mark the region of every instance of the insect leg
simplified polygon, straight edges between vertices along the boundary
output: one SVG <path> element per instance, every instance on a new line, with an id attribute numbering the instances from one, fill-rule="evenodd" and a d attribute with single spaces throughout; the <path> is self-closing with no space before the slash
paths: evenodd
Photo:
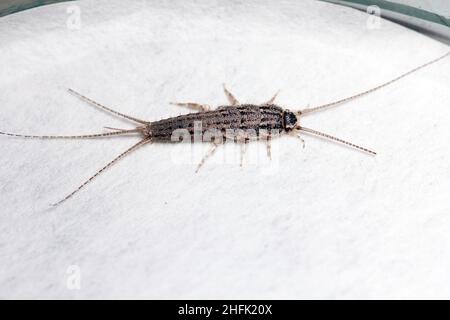
<path id="1" fill-rule="evenodd" d="M 220 143 L 214 142 L 211 148 L 208 152 L 202 159 L 198 165 L 195 172 L 197 173 L 209 157 L 213 155 L 215 152 L 219 144 Z"/>
<path id="2" fill-rule="evenodd" d="M 271 153 L 271 142 L 272 138 L 271 135 L 267 135 L 267 145 L 266 143 L 267 149 L 267 155 L 270 160 L 272 160 Z"/>
<path id="3" fill-rule="evenodd" d="M 303 149 L 305 148 L 305 141 L 299 134 L 295 136 L 301 141 Z"/>
<path id="4" fill-rule="evenodd" d="M 69 199 L 82 189 L 99 175 L 104 171 L 113 165 L 118 161 L 137 149 L 142 146 L 150 142 L 151 142 L 151 140 L 147 138 L 146 138 L 131 147 L 121 154 L 115 158 L 97 172 L 82 184 L 79 187 L 69 194 L 64 198 L 56 203 L 52 204 L 52 206 L 56 206 L 64 202 Z"/>
<path id="5" fill-rule="evenodd" d="M 147 124 L 149 122 L 144 120 L 143 120 L 124 114 L 114 110 L 99 103 L 77 92 L 72 89 L 68 89 L 68 92 L 76 96 L 82 100 L 94 106 L 109 112 L 117 116 L 139 123 L 143 124 Z"/>
<path id="6" fill-rule="evenodd" d="M 265 105 L 273 104 L 280 91 L 281 90 L 278 90 L 271 99 L 264 103 L 262 104 Z"/>
<path id="7" fill-rule="evenodd" d="M 232 106 L 235 106 L 240 104 L 238 100 L 234 97 L 232 93 L 228 91 L 224 83 L 223 86 L 224 92 L 229 102 Z"/>
<path id="8" fill-rule="evenodd" d="M 244 138 L 243 143 L 242 141 L 241 146 L 240 163 L 240 167 L 243 167 L 243 162 L 245 153 L 247 149 L 247 147 L 249 140 L 248 138 Z"/>
<path id="9" fill-rule="evenodd" d="M 170 102 L 170 104 L 180 106 L 185 107 L 199 111 L 207 111 L 211 110 L 211 107 L 208 105 L 204 104 L 192 103 L 190 102 L 186 103 Z"/>

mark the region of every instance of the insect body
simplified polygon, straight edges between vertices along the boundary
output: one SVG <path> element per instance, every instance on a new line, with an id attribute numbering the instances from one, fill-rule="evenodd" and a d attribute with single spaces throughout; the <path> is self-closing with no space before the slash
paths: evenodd
<path id="1" fill-rule="evenodd" d="M 297 121 L 296 114 L 273 104 L 258 105 L 246 104 L 234 106 L 223 106 L 213 111 L 206 111 L 184 115 L 153 122 L 147 125 L 147 131 L 155 141 L 167 141 L 171 140 L 173 132 L 178 129 L 187 129 L 192 136 L 194 133 L 194 122 L 202 122 L 202 134 L 204 134 L 209 130 L 216 130 L 221 131 L 226 139 L 225 134 L 227 130 L 253 130 L 259 138 L 261 131 L 283 130 L 287 132 L 293 129 Z"/>
<path id="2" fill-rule="evenodd" d="M 259 105 L 251 104 L 240 104 L 236 98 L 224 87 L 224 91 L 230 105 L 217 107 L 214 111 L 209 105 L 194 103 L 173 103 L 176 105 L 195 109 L 197 112 L 152 122 L 144 120 L 121 113 L 98 103 L 70 89 L 69 92 L 92 105 L 118 116 L 133 121 L 139 125 L 132 129 L 121 129 L 106 127 L 110 132 L 83 135 L 63 136 L 48 136 L 28 135 L 0 132 L 1 135 L 26 138 L 53 139 L 78 139 L 99 138 L 133 134 L 140 134 L 142 139 L 137 143 L 115 158 L 63 199 L 54 205 L 59 204 L 70 198 L 100 174 L 119 160 L 145 144 L 156 142 L 178 142 L 180 139 L 174 139 L 174 133 L 183 129 L 190 137 L 195 137 L 197 130 L 203 138 L 208 133 L 214 132 L 213 136 L 201 140 L 212 143 L 212 147 L 198 165 L 197 171 L 214 152 L 221 143 L 230 137 L 229 132 L 234 133 L 231 137 L 234 141 L 241 142 L 244 146 L 253 138 L 260 138 L 264 136 L 267 140 L 267 153 L 270 158 L 270 143 L 274 134 L 292 135 L 298 137 L 301 132 L 318 136 L 338 142 L 370 154 L 375 155 L 374 151 L 362 147 L 322 132 L 304 127 L 300 123 L 300 117 L 344 103 L 380 89 L 397 81 L 417 71 L 450 55 L 450 52 L 441 57 L 416 68 L 390 81 L 362 93 L 328 104 L 296 111 L 291 111 L 274 104 L 277 93 L 268 101 Z M 195 127 L 198 123 L 202 124 L 200 128 Z M 244 153 L 241 152 L 241 164 Z"/>

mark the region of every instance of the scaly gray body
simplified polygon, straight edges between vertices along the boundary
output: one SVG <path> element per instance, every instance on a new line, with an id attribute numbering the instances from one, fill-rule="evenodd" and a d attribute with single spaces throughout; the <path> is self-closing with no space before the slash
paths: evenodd
<path id="1" fill-rule="evenodd" d="M 262 129 L 269 133 L 273 130 L 281 131 L 286 130 L 285 115 L 287 111 L 274 104 L 263 105 L 244 104 L 236 106 L 222 106 L 214 110 L 187 114 L 152 122 L 148 124 L 147 129 L 149 135 L 153 141 L 166 142 L 170 141 L 174 131 L 180 129 L 186 129 L 193 137 L 194 129 L 194 122 L 200 121 L 202 125 L 202 135 L 208 130 L 219 130 L 224 133 L 227 130 L 254 130 L 258 137 Z"/>

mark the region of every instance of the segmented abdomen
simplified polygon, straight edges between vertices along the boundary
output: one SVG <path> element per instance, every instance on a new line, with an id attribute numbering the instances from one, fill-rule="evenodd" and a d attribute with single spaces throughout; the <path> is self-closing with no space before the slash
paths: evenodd
<path id="1" fill-rule="evenodd" d="M 194 134 L 194 122 L 201 122 L 202 135 L 208 130 L 219 130 L 223 132 L 232 129 L 238 129 L 246 131 L 252 131 L 259 135 L 262 129 L 267 131 L 283 129 L 283 109 L 275 105 L 267 105 L 259 106 L 250 105 L 228 106 L 224 106 L 212 111 L 193 113 L 165 119 L 150 123 L 150 129 L 153 140 L 158 141 L 171 141 L 173 132 L 178 129 L 185 129 L 189 131 L 192 138 Z"/>

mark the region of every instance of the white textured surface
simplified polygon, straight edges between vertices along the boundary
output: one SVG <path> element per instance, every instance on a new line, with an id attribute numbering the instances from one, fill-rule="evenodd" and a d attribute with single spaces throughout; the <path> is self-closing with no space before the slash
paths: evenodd
<path id="1" fill-rule="evenodd" d="M 238 163 L 224 165 L 211 161 L 196 175 L 195 164 L 176 164 L 171 157 L 171 145 L 149 145 L 118 164 L 65 205 L 49 210 L 48 204 L 60 199 L 105 163 L 137 140 L 132 138 L 80 141 L 30 141 L 0 137 L 0 297 L 10 298 L 450 298 L 450 150 L 447 143 L 450 135 L 450 58 L 378 92 L 342 107 L 306 117 L 303 124 L 376 149 L 380 154 L 375 158 L 305 135 L 306 149 L 298 140 L 288 137 L 274 141 L 275 171 L 270 174 L 250 165 L 241 169 Z M 242 102 L 261 102 L 282 88 L 278 103 L 295 109 L 329 102 L 375 86 L 448 51 L 448 47 L 385 20 L 379 30 L 367 30 L 365 13 L 316 1 L 259 1 L 208 3 L 125 1 L 82 1 L 81 6 L 81 30 L 66 29 L 68 3 L 42 7 L 0 19 L 0 128 L 7 131 L 38 134 L 92 132 L 101 131 L 103 125 L 122 126 L 126 124 L 90 107 L 65 92 L 70 86 L 109 106 L 151 120 L 178 114 L 183 111 L 167 104 L 174 100 L 191 100 L 217 105 L 225 102 L 220 85 L 224 81 Z M 81 290 L 69 290 L 66 285 L 69 265 L 81 267 Z M 232 144 L 217 153 L 218 159 L 225 149 L 239 150 Z M 257 144 L 249 147 L 248 156 L 255 152 Z"/>

